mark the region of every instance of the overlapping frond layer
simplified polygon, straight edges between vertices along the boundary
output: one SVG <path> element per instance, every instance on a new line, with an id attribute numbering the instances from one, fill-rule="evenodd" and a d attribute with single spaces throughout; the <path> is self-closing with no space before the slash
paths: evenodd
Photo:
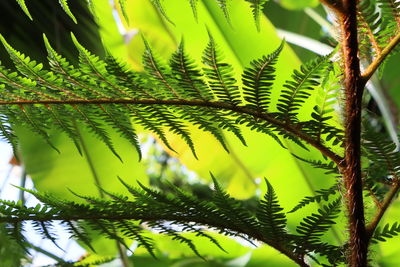
<path id="1" fill-rule="evenodd" d="M 140 185 L 135 188 L 121 181 L 130 194 L 126 195 L 117 194 L 101 190 L 110 198 L 106 199 L 76 195 L 84 202 L 79 203 L 57 199 L 49 195 L 26 189 L 44 204 L 33 207 L 26 207 L 21 202 L 1 201 L 0 212 L 0 223 L 6 223 L 9 235 L 22 244 L 24 237 L 21 233 L 27 221 L 33 222 L 38 233 L 57 244 L 57 239 L 52 230 L 52 225 L 57 221 L 61 221 L 72 237 L 79 240 L 91 248 L 91 243 L 89 231 L 96 231 L 102 235 L 125 244 L 124 238 L 136 240 L 138 244 L 154 255 L 155 245 L 149 234 L 149 230 L 154 230 L 188 246 L 196 254 L 201 257 L 203 252 L 198 250 L 191 239 L 183 234 L 188 232 L 193 233 L 199 238 L 204 238 L 219 248 L 224 249 L 208 231 L 213 230 L 225 235 L 243 238 L 251 242 L 259 241 L 269 245 L 293 259 L 308 256 L 313 257 L 311 253 L 315 252 L 330 256 L 327 252 L 321 253 L 322 249 L 317 249 L 317 238 L 333 224 L 333 220 L 338 210 L 338 201 L 333 202 L 306 219 L 298 229 L 299 234 L 289 233 L 286 224 L 286 219 L 272 185 L 267 181 L 267 191 L 263 200 L 259 202 L 257 211 L 248 210 L 242 202 L 233 198 L 221 188 L 214 177 L 214 187 L 210 199 L 203 200 L 171 184 L 164 184 L 169 193 L 159 191 Z M 323 244 L 325 250 L 330 249 L 334 251 L 341 248 L 331 245 Z M 305 237 L 309 232 L 311 236 Z"/>
<path id="2" fill-rule="evenodd" d="M 370 164 L 367 169 L 367 174 L 372 175 L 376 173 L 380 173 L 380 176 L 386 176 L 385 178 L 388 180 L 400 180 L 400 153 L 397 148 L 395 143 L 394 143 L 389 139 L 385 136 L 374 131 L 370 127 L 366 127 L 363 136 L 363 145 L 365 149 L 367 158 L 370 159 Z M 375 177 L 375 179 L 379 179 L 381 177 Z M 375 172 L 376 168 L 380 171 Z"/>
<path id="3" fill-rule="evenodd" d="M 261 111 L 259 112 L 267 111 L 270 101 L 270 96 L 274 79 L 275 79 L 275 65 L 277 61 L 279 55 L 282 50 L 284 44 L 283 41 L 279 48 L 271 54 L 267 56 L 265 56 L 258 60 L 255 60 L 250 63 L 251 67 L 245 69 L 243 75 L 243 80 L 244 88 L 243 86 L 244 96 L 245 100 L 250 103 L 247 104 Z"/>
<path id="4" fill-rule="evenodd" d="M 377 57 L 381 55 L 384 49 L 395 37 L 400 31 L 400 3 L 395 0 L 367 0 L 363 1 L 359 1 L 359 11 L 358 15 L 360 47 L 361 55 L 369 62 L 373 57 Z M 380 71 L 382 73 L 386 61 L 392 56 L 398 52 L 398 48 L 394 50 L 381 66 Z"/>
<path id="5" fill-rule="evenodd" d="M 375 232 L 371 240 L 372 243 L 384 242 L 391 238 L 392 238 L 400 234 L 400 224 L 396 222 L 391 225 L 389 223 L 384 226 L 383 229 L 379 229 L 379 227 Z"/>
<path id="6" fill-rule="evenodd" d="M 310 204 L 311 203 L 319 203 L 323 201 L 328 201 L 330 196 L 335 195 L 339 192 L 339 186 L 340 185 L 336 184 L 331 187 L 326 189 L 324 189 L 316 190 L 313 196 L 308 196 L 304 198 L 291 210 L 287 213 L 292 213 Z"/>
<path id="7" fill-rule="evenodd" d="M 330 263 L 336 263 L 342 261 L 344 256 L 343 253 L 342 248 L 322 242 L 321 238 L 335 223 L 335 218 L 339 216 L 341 199 L 340 197 L 334 201 L 318 209 L 318 213 L 314 213 L 307 217 L 302 220 L 296 230 L 299 234 L 299 238 L 298 242 L 299 246 L 297 249 L 306 252 L 311 248 L 311 251 L 318 253 L 327 257 Z"/>
<path id="8" fill-rule="evenodd" d="M 328 124 L 330 92 L 319 110 L 319 115 L 310 121 L 301 121 L 296 117 L 298 110 L 314 88 L 320 86 L 322 82 L 320 74 L 330 63 L 326 56 L 303 66 L 300 72 L 295 71 L 292 81 L 288 81 L 282 100 L 278 102 L 279 113 L 269 112 L 270 104 L 270 92 L 275 80 L 274 67 L 283 44 L 274 52 L 253 61 L 243 74 L 243 89 L 238 85 L 231 64 L 225 63 L 212 37 L 203 54 L 203 66 L 193 60 L 185 51 L 183 41 L 167 65 L 146 42 L 143 58 L 145 73 L 131 71 L 126 65 L 111 57 L 101 59 L 84 48 L 72 34 L 72 39 L 79 53 L 79 65 L 75 67 L 53 49 L 45 36 L 44 38 L 51 70 L 46 70 L 43 65 L 18 52 L 1 37 L 0 38 L 15 65 L 17 72 L 0 66 L 0 84 L 1 88 L 0 111 L 2 115 L 0 132 L 10 143 L 15 144 L 16 140 L 10 128 L 12 124 L 22 124 L 43 137 L 50 144 L 49 129 L 55 127 L 67 134 L 80 150 L 76 124 L 83 124 L 112 151 L 117 155 L 105 126 L 109 125 L 125 138 L 140 152 L 137 135 L 134 130 L 134 125 L 139 125 L 152 132 L 172 150 L 165 135 L 166 130 L 182 138 L 196 156 L 195 148 L 188 127 L 193 124 L 200 129 L 211 134 L 227 149 L 222 131 L 233 133 L 244 144 L 246 143 L 239 129 L 244 126 L 272 137 L 281 144 L 281 139 L 288 139 L 304 147 L 307 143 L 323 151 L 328 156 L 335 161 L 339 158 L 324 146 L 324 142 L 334 138 L 340 140 L 341 130 Z M 321 127 L 312 132 L 310 125 L 317 123 L 316 118 L 323 122 Z"/>
<path id="9" fill-rule="evenodd" d="M 301 66 L 299 71 L 295 70 L 292 76 L 292 79 L 288 81 L 284 84 L 284 91 L 283 89 L 281 95 L 279 98 L 277 107 L 280 114 L 282 118 L 288 121 L 296 120 L 296 116 L 297 116 L 300 108 L 303 104 L 311 95 L 310 91 L 314 90 L 317 86 L 321 84 L 322 77 L 325 77 L 326 71 L 330 64 L 329 56 L 321 56 L 310 62 Z"/>

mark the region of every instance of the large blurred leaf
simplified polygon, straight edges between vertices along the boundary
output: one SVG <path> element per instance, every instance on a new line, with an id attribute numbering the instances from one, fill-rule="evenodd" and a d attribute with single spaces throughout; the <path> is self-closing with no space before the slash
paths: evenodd
<path id="1" fill-rule="evenodd" d="M 188 53 L 193 57 L 199 60 L 208 40 L 207 27 L 212 34 L 224 54 L 227 61 L 233 64 L 237 74 L 253 59 L 272 52 L 279 46 L 280 41 L 273 26 L 267 19 L 263 18 L 261 22 L 261 30 L 257 33 L 248 3 L 240 1 L 233 1 L 230 10 L 232 26 L 228 24 L 218 6 L 210 1 L 199 2 L 198 9 L 199 13 L 198 24 L 194 18 L 186 0 L 171 0 L 165 3 L 165 9 L 175 26 L 165 22 L 155 9 L 148 9 L 147 1 L 137 0 L 128 3 L 129 20 L 135 28 L 144 33 L 156 51 L 167 59 L 174 49 L 174 44 L 183 37 Z M 222 148 L 212 137 L 193 129 L 194 142 L 200 159 L 196 161 L 190 151 L 179 138 L 175 138 L 171 135 L 173 147 L 179 153 L 174 155 L 186 166 L 197 173 L 204 179 L 209 179 L 209 171 L 225 183 L 232 194 L 238 197 L 248 197 L 253 195 L 258 186 L 254 183 L 254 178 L 268 176 L 282 196 L 282 202 L 288 206 L 294 203 L 303 196 L 311 193 L 308 183 L 314 184 L 317 188 L 331 182 L 322 174 L 294 160 L 289 151 L 283 149 L 272 139 L 263 135 L 248 131 L 244 132 L 245 137 L 248 142 L 247 148 L 240 144 L 231 136 L 227 136 L 231 153 L 226 153 Z M 278 75 L 273 96 L 276 99 L 284 81 L 289 78 L 293 69 L 299 66 L 299 60 L 287 46 L 282 53 L 278 65 Z M 141 49 L 131 48 L 128 57 L 139 66 Z M 132 38 L 131 44 L 139 44 L 141 36 Z M 304 110 L 310 111 L 313 104 L 314 99 L 310 99 L 309 104 Z M 307 157 L 314 157 L 319 153 L 306 153 Z M 295 183 L 296 187 L 288 187 L 288 182 Z"/>
<path id="2" fill-rule="evenodd" d="M 319 0 L 280 0 L 280 4 L 284 7 L 288 9 L 302 9 L 308 7 L 315 7 L 319 4 Z"/>

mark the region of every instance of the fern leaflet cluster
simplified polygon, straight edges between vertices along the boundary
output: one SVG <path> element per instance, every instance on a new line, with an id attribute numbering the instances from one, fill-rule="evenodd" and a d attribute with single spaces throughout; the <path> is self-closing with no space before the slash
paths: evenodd
<path id="1" fill-rule="evenodd" d="M 55 127 L 66 134 L 80 150 L 77 125 L 82 123 L 118 157 L 105 126 L 109 125 L 132 144 L 140 154 L 140 150 L 137 135 L 131 123 L 140 125 L 155 134 L 168 147 L 173 150 L 165 136 L 166 131 L 174 133 L 184 141 L 196 157 L 196 150 L 187 126 L 194 125 L 200 129 L 211 134 L 227 149 L 222 131 L 232 132 L 241 142 L 246 144 L 239 129 L 243 126 L 271 136 L 283 146 L 282 139 L 288 139 L 305 148 L 307 143 L 319 149 L 335 162 L 340 158 L 324 146 L 324 142 L 333 138 L 341 140 L 341 130 L 332 125 L 325 123 L 314 129 L 308 126 L 314 124 L 313 120 L 301 122 L 297 117 L 297 112 L 301 105 L 311 94 L 311 89 L 317 88 L 322 82 L 321 72 L 329 66 L 330 62 L 325 56 L 302 67 L 300 72 L 296 71 L 292 81 L 288 81 L 277 106 L 279 113 L 270 112 L 270 92 L 275 79 L 275 65 L 283 44 L 273 53 L 253 62 L 243 73 L 243 89 L 235 79 L 231 65 L 222 61 L 222 57 L 212 37 L 203 54 L 204 68 L 201 67 L 185 53 L 183 41 L 168 64 L 162 61 L 145 41 L 146 50 L 143 56 L 143 63 L 147 73 L 133 72 L 124 64 L 110 57 L 101 59 L 88 51 L 72 36 L 73 41 L 79 52 L 79 66 L 74 66 L 53 49 L 45 36 L 50 70 L 11 47 L 3 37 L 0 38 L 19 72 L 0 67 L 0 83 L 2 94 L 0 101 L 0 112 L 3 116 L 0 121 L 0 134 L 15 146 L 16 140 L 10 127 L 14 124 L 22 124 L 41 136 L 52 146 L 48 130 Z"/>
<path id="2" fill-rule="evenodd" d="M 52 231 L 52 227 L 55 221 L 60 221 L 69 233 L 92 249 L 89 231 L 95 231 L 112 239 L 117 240 L 129 248 L 124 238 L 136 240 L 138 244 L 148 250 L 151 255 L 156 256 L 154 251 L 155 245 L 149 234 L 149 229 L 165 235 L 178 242 L 185 244 L 196 254 L 201 257 L 201 251 L 198 251 L 192 240 L 184 236 L 185 232 L 195 233 L 197 237 L 207 239 L 217 247 L 223 249 L 216 239 L 211 236 L 207 231 L 213 230 L 225 235 L 243 238 L 253 243 L 257 241 L 268 244 L 294 260 L 308 256 L 314 259 L 313 252 L 328 258 L 337 257 L 337 252 L 342 248 L 326 244 L 319 240 L 320 236 L 334 224 L 333 220 L 339 210 L 339 199 L 325 206 L 315 214 L 305 218 L 297 228 L 297 234 L 287 232 L 287 219 L 271 184 L 266 179 L 267 191 L 264 197 L 258 204 L 258 209 L 254 211 L 248 210 L 241 201 L 235 199 L 222 189 L 213 176 L 214 184 L 213 194 L 210 199 L 201 200 L 177 187 L 170 184 L 163 185 L 170 188 L 169 193 L 165 193 L 140 185 L 137 189 L 121 181 L 130 194 L 126 196 L 108 192 L 102 189 L 109 199 L 81 196 L 75 193 L 82 201 L 78 202 L 60 200 L 49 195 L 27 190 L 43 203 L 33 207 L 26 207 L 21 202 L 1 201 L 0 211 L 1 215 L 0 222 L 7 225 L 8 233 L 23 246 L 25 241 L 22 234 L 26 221 L 31 221 L 39 234 L 57 244 L 57 238 Z"/>

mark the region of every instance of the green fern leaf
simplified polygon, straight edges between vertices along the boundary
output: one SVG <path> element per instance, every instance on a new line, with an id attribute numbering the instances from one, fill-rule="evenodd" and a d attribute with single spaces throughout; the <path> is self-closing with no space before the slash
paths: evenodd
<path id="1" fill-rule="evenodd" d="M 231 103 L 236 105 L 241 103 L 240 97 L 240 93 L 234 77 L 232 73 L 233 71 L 232 66 L 226 63 L 222 62 L 223 58 L 217 47 L 211 34 L 208 35 L 210 39 L 206 49 L 203 54 L 203 63 L 207 66 L 203 69 L 208 79 L 208 82 L 213 92 L 218 99 L 222 101 L 227 101 Z"/>
<path id="2" fill-rule="evenodd" d="M 210 133 L 218 140 L 224 149 L 228 152 L 229 152 L 228 148 L 226 145 L 223 134 L 222 133 L 218 127 L 212 120 L 208 120 L 203 117 L 206 113 L 202 113 L 197 109 L 192 108 L 188 107 L 184 107 L 176 111 L 180 114 L 181 114 L 181 118 L 186 121 L 193 123 L 193 125 L 197 125 L 199 129 Z"/>
<path id="3" fill-rule="evenodd" d="M 198 21 L 198 17 L 197 6 L 198 0 L 189 0 L 195 20 Z"/>
<path id="4" fill-rule="evenodd" d="M 26 5 L 25 0 L 16 0 L 19 5 L 23 11 L 29 18 L 30 20 L 34 20 L 33 19 L 29 11 L 29 10 Z"/>
<path id="5" fill-rule="evenodd" d="M 164 95 L 159 93 L 158 97 L 163 98 L 167 97 L 172 98 L 180 98 L 180 96 L 176 89 L 174 84 L 174 80 L 170 76 L 170 72 L 167 68 L 161 61 L 153 52 L 150 46 L 147 41 L 143 38 L 145 46 L 145 52 L 143 56 L 143 63 L 144 67 L 148 74 L 152 77 L 154 82 L 158 85 L 167 90 L 164 90 Z"/>
<path id="6" fill-rule="evenodd" d="M 379 229 L 379 228 L 375 231 L 373 236 L 371 239 L 371 243 L 385 242 L 389 239 L 399 235 L 400 231 L 400 224 L 396 222 L 394 224 L 390 225 L 389 223 L 384 226 L 383 229 Z"/>
<path id="7" fill-rule="evenodd" d="M 184 52 L 184 44 L 183 40 L 182 40 L 177 51 L 173 54 L 170 63 L 173 75 L 177 81 L 178 85 L 188 98 L 201 99 L 206 100 L 210 100 L 213 98 L 210 91 L 208 87 L 202 78 L 202 73 L 198 70 L 194 60 L 190 59 L 188 55 Z"/>
<path id="8" fill-rule="evenodd" d="M 274 80 L 275 80 L 275 65 L 277 61 L 279 55 L 283 48 L 284 42 L 282 42 L 278 49 L 268 56 L 264 56 L 257 60 L 251 61 L 251 67 L 245 69 L 243 75 L 243 91 L 245 100 L 249 103 L 248 105 L 255 108 L 261 112 L 267 111 L 270 101 L 270 96 Z"/>
<path id="9" fill-rule="evenodd" d="M 320 244 L 320 237 L 335 224 L 334 218 L 337 218 L 340 211 L 341 198 L 339 198 L 334 201 L 318 210 L 318 212 L 304 218 L 300 225 L 296 229 L 299 235 L 296 243 L 300 250 L 308 251 L 307 244 Z"/>
<path id="10" fill-rule="evenodd" d="M 228 2 L 232 0 L 216 0 L 216 1 L 220 7 L 225 17 L 228 22 L 229 24 L 230 22 L 230 18 L 228 8 Z"/>
<path id="11" fill-rule="evenodd" d="M 372 48 L 376 55 L 380 54 L 382 50 L 382 40 L 379 40 L 383 37 L 380 32 L 380 27 L 382 23 L 380 14 L 376 9 L 375 1 L 367 0 L 359 2 L 359 10 L 358 18 L 360 26 L 359 36 L 360 40 L 360 50 L 364 52 L 368 51 Z"/>
<path id="12" fill-rule="evenodd" d="M 400 179 L 400 152 L 398 152 L 396 148 L 396 144 L 394 143 L 385 136 L 372 130 L 371 127 L 366 126 L 363 135 L 363 145 L 367 153 L 368 158 L 371 162 L 368 172 L 374 173 L 373 169 L 379 168 L 380 172 L 381 177 L 385 175 L 391 179 Z"/>
<path id="13" fill-rule="evenodd" d="M 387 24 L 384 26 L 388 26 L 393 24 L 393 21 L 396 25 L 397 31 L 399 31 L 400 29 L 400 4 L 398 1 L 394 0 L 377 0 L 378 5 L 381 10 L 382 18 L 384 24 Z M 394 28 L 393 26 L 389 28 Z"/>
<path id="14" fill-rule="evenodd" d="M 292 80 L 287 81 L 284 85 L 285 88 L 281 93 L 277 106 L 278 110 L 283 118 L 287 120 L 295 120 L 299 109 L 310 95 L 309 91 L 314 90 L 316 86 L 320 85 L 322 77 L 323 77 L 327 67 L 329 66 L 330 62 L 329 60 L 330 56 L 320 56 L 314 60 L 302 65 L 299 71 L 295 70 L 292 76 Z"/>
<path id="15" fill-rule="evenodd" d="M 260 18 L 262 15 L 263 8 L 264 6 L 269 0 L 245 0 L 251 3 L 251 6 L 254 20 L 258 31 L 260 30 Z"/>
<path id="16" fill-rule="evenodd" d="M 67 1 L 69 0 L 59 0 L 59 2 L 61 6 L 65 12 L 74 22 L 75 23 L 77 24 L 77 21 L 75 17 L 71 11 L 69 7 L 68 3 Z"/>
<path id="17" fill-rule="evenodd" d="M 17 150 L 18 141 L 16 136 L 14 134 L 10 126 L 10 122 L 8 117 L 3 114 L 0 114 L 0 136 L 5 140 L 12 146 L 13 152 L 14 155 L 18 155 Z"/>
<path id="18" fill-rule="evenodd" d="M 232 224 L 236 224 L 240 227 L 244 229 L 248 229 L 250 231 L 254 231 L 259 225 L 257 221 L 253 217 L 250 212 L 243 207 L 240 202 L 234 199 L 226 192 L 222 189 L 218 182 L 216 178 L 211 174 L 213 180 L 214 188 L 214 196 L 212 199 L 212 201 L 216 206 L 221 213 L 223 219 L 227 222 Z"/>
<path id="19" fill-rule="evenodd" d="M 330 196 L 338 193 L 338 184 L 336 184 L 331 187 L 327 189 L 324 189 L 316 190 L 313 196 L 308 196 L 304 198 L 291 210 L 287 213 L 292 213 L 306 206 L 311 203 L 319 203 L 322 201 L 328 201 Z"/>
<path id="20" fill-rule="evenodd" d="M 265 180 L 267 187 L 267 191 L 265 195 L 263 200 L 261 200 L 257 213 L 257 218 L 260 224 L 260 228 L 266 240 L 270 240 L 274 242 L 283 244 L 287 236 L 286 226 L 287 220 L 282 208 L 279 203 L 275 192 L 272 186 L 266 178 Z"/>
<path id="21" fill-rule="evenodd" d="M 158 11 L 167 21 L 173 25 L 175 25 L 171 19 L 169 17 L 165 11 L 165 10 L 162 3 L 163 0 L 150 0 L 153 5 L 155 6 Z"/>
<path id="22" fill-rule="evenodd" d="M 322 83 L 320 88 L 318 88 L 317 104 L 313 109 L 311 116 L 317 125 L 322 125 L 317 130 L 315 134 L 317 139 L 321 139 L 321 135 L 324 129 L 324 125 L 333 117 L 332 114 L 334 110 L 334 106 L 337 102 L 337 96 L 340 86 L 336 79 L 337 79 L 337 75 L 333 70 L 329 70 L 329 75 L 326 76 Z"/>
<path id="23" fill-rule="evenodd" d="M 127 0 L 118 0 L 119 5 L 121 9 L 123 16 L 127 24 L 129 25 L 129 17 L 127 13 Z"/>

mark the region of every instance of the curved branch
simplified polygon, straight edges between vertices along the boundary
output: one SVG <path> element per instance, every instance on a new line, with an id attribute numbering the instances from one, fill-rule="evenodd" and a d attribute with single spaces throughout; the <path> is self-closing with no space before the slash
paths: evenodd
<path id="1" fill-rule="evenodd" d="M 379 56 L 371 63 L 361 76 L 362 79 L 364 83 L 368 82 L 368 81 L 372 76 L 387 57 L 400 42 L 400 33 L 398 33 L 389 43 L 381 52 Z"/>
<path id="2" fill-rule="evenodd" d="M 391 190 L 389 192 L 381 204 L 381 205 L 378 209 L 377 213 L 374 216 L 371 222 L 366 227 L 367 231 L 368 241 L 370 241 L 376 229 L 388 208 L 396 196 L 400 188 L 400 181 L 396 180 L 392 186 Z"/>
<path id="3" fill-rule="evenodd" d="M 250 115 L 254 117 L 268 122 L 283 129 L 287 132 L 296 136 L 317 149 L 325 156 L 329 158 L 339 166 L 344 166 L 343 158 L 325 146 L 318 140 L 314 139 L 295 125 L 292 125 L 278 119 L 271 114 L 265 113 L 261 113 L 258 111 L 248 107 L 234 105 L 230 103 L 213 101 L 215 102 L 200 100 L 185 100 L 181 99 L 177 100 L 142 99 L 129 99 L 121 98 L 123 99 L 100 98 L 98 99 L 55 99 L 33 100 L 0 101 L 0 105 L 23 105 L 46 104 L 64 105 L 85 104 L 115 104 L 148 105 L 160 105 L 183 106 L 189 106 L 208 107 L 210 108 L 227 110 L 242 114 Z"/>

